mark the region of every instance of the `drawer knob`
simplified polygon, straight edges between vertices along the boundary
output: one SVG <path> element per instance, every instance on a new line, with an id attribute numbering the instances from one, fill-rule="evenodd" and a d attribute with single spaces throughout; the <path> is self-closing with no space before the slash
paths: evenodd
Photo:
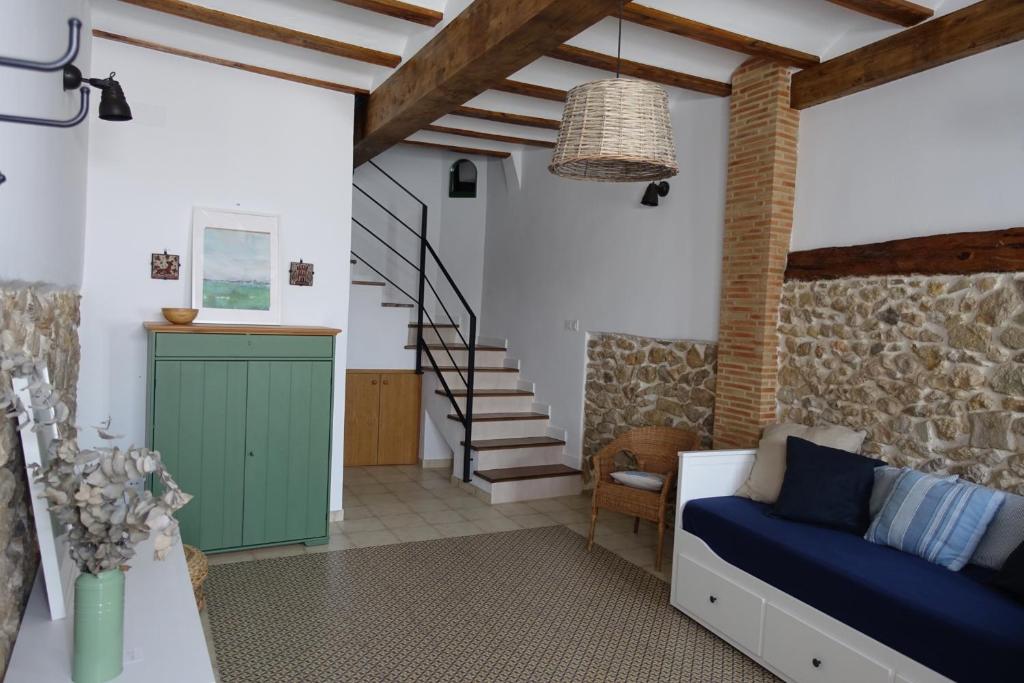
<path id="1" fill-rule="evenodd" d="M 710 597 L 709 595 L 709 600 L 712 604 L 716 603 L 718 598 L 716 596 L 712 595 Z"/>
<path id="2" fill-rule="evenodd" d="M 813 658 L 812 660 L 812 664 L 814 668 L 820 668 L 822 662 L 821 660 L 817 658 Z"/>

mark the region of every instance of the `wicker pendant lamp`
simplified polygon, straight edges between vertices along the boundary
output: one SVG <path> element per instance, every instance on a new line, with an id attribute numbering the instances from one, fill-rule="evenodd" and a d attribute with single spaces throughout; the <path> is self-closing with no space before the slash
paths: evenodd
<path id="1" fill-rule="evenodd" d="M 678 170 L 667 95 L 661 86 L 645 81 L 620 78 L 618 71 L 615 79 L 605 79 L 579 85 L 569 91 L 549 171 L 556 175 L 572 179 L 612 182 L 628 182 L 660 180 L 677 174 Z M 620 4 L 618 60 L 621 64 L 621 35 L 622 17 Z"/>

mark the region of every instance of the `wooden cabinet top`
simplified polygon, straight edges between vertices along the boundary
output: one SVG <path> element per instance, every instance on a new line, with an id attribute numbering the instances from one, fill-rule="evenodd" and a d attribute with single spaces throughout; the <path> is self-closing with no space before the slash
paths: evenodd
<path id="1" fill-rule="evenodd" d="M 302 336 L 335 336 L 343 331 L 337 328 L 310 326 L 267 326 L 224 324 L 196 323 L 185 325 L 173 324 L 161 321 L 148 321 L 143 324 L 145 329 L 150 332 L 185 334 L 238 334 L 261 335 Z"/>

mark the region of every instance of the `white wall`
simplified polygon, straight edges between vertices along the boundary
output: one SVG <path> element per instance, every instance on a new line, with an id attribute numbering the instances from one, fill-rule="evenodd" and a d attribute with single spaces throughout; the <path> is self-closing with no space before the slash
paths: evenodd
<path id="1" fill-rule="evenodd" d="M 468 158 L 477 168 L 477 196 L 473 198 L 449 198 L 449 170 L 454 163 L 463 157 L 453 152 L 441 152 L 442 201 L 441 205 L 442 219 L 439 254 L 446 267 L 472 309 L 476 312 L 478 319 L 482 318 L 482 295 L 484 274 L 489 164 L 483 157 Z M 457 301 L 446 280 L 442 276 L 437 279 L 445 288 L 439 290 L 453 316 L 465 316 L 464 309 Z M 463 320 L 468 326 L 468 317 Z"/>
<path id="2" fill-rule="evenodd" d="M 448 198 L 449 168 L 462 156 L 447 151 L 397 145 L 376 158 L 375 162 L 428 206 L 428 240 L 479 318 L 483 296 L 484 250 L 487 216 L 488 164 L 483 158 L 472 157 L 478 171 L 478 192 L 476 198 Z M 355 182 L 418 233 L 421 222 L 420 205 L 367 163 L 355 171 Z M 401 251 L 413 264 L 418 264 L 418 238 L 355 190 L 353 196 L 353 216 Z M 418 283 L 415 271 L 353 223 L 352 244 L 355 251 L 415 297 Z M 386 338 L 367 340 L 350 349 L 350 366 L 364 368 L 397 368 L 394 345 L 407 343 L 405 337 L 392 339 Z M 360 306 L 352 311 L 349 322 L 355 337 L 365 330 L 378 335 L 391 324 L 386 318 L 394 318 L 394 310 Z M 465 309 L 429 256 L 427 274 L 453 318 L 469 326 Z M 447 317 L 428 287 L 427 292 L 428 312 L 436 323 L 448 323 Z M 380 281 L 380 277 L 360 263 L 354 267 L 357 277 Z M 389 286 L 384 293 L 384 300 L 408 302 L 407 298 Z"/>
<path id="3" fill-rule="evenodd" d="M 68 130 L 0 122 L 0 169 L 8 178 L 0 187 L 0 234 L 4 243 L 0 251 L 0 280 L 22 280 L 78 288 L 82 283 L 86 180 L 89 122 Z M 65 53 L 68 42 L 68 19 L 75 16 L 83 21 L 82 46 L 75 64 L 89 72 L 91 45 L 91 20 L 87 0 L 0 0 L 0 55 L 49 62 Z M 0 67 L 0 113 L 68 120 L 79 111 L 79 93 L 63 91 L 60 72 L 38 72 Z M 93 101 L 90 119 L 95 118 L 97 101 Z M 116 125 L 94 120 L 96 126 Z"/>
<path id="4" fill-rule="evenodd" d="M 546 171 L 551 152 L 543 150 L 525 152 L 522 190 L 510 190 L 499 180 L 500 166 L 493 162 L 489 196 L 482 332 L 487 336 L 509 338 L 511 355 L 521 359 L 524 379 L 536 382 L 537 400 L 552 405 L 552 425 L 567 429 L 569 458 L 579 458 L 581 450 L 586 331 L 611 331 L 665 338 L 716 339 L 723 221 L 728 117 L 728 100 L 694 96 L 675 101 L 672 110 L 681 172 L 670 180 L 671 192 L 656 209 L 639 205 L 646 185 L 582 182 L 557 178 Z M 579 332 L 565 331 L 565 320 L 580 320 Z"/>
<path id="5" fill-rule="evenodd" d="M 1024 226 L 1024 58 L 1024 43 L 1015 43 L 809 109 L 801 113 L 796 210 L 791 250 L 866 243 L 931 234 Z"/>
<path id="6" fill-rule="evenodd" d="M 316 265 L 314 287 L 284 287 L 284 323 L 346 327 L 349 301 L 350 192 L 352 141 L 352 100 L 351 96 L 104 41 L 95 42 L 94 63 L 104 70 L 116 69 L 136 117 L 130 124 L 93 127 L 90 143 L 88 209 L 82 328 L 83 357 L 79 396 L 81 423 L 88 426 L 113 415 L 115 430 L 136 444 L 145 442 L 146 344 L 142 321 L 160 319 L 160 307 L 190 305 L 191 213 L 193 206 L 236 208 L 280 215 L 280 266 L 301 258 Z M 347 334 L 338 337 L 333 430 L 331 508 L 340 510 Z M 182 278 L 176 282 L 149 279 L 150 253 L 166 250 L 182 256 Z"/>

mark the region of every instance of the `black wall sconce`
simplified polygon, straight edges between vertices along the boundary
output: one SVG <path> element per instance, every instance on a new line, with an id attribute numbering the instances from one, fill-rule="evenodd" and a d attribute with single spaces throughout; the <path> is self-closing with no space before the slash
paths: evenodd
<path id="1" fill-rule="evenodd" d="M 80 88 L 80 111 L 70 119 L 63 120 L 0 114 L 0 122 L 4 122 L 64 128 L 74 127 L 84 121 L 88 113 L 90 94 L 90 86 L 102 90 L 99 112 L 100 119 L 111 121 L 126 121 L 132 119 L 131 111 L 120 85 L 114 78 L 114 72 L 107 79 L 83 78 L 81 71 L 72 64 L 79 52 L 82 23 L 78 18 L 69 18 L 68 23 L 69 29 L 68 46 L 63 56 L 49 62 L 43 62 L 0 56 L 0 66 L 34 71 L 47 72 L 63 70 L 63 86 L 65 91 Z M 0 172 L 0 186 L 7 180 L 6 176 Z"/>
<path id="2" fill-rule="evenodd" d="M 63 86 L 65 90 L 80 88 L 80 108 L 78 113 L 70 119 L 61 120 L 0 114 L 0 122 L 5 122 L 66 128 L 73 127 L 84 121 L 88 113 L 90 90 L 86 85 L 100 89 L 102 93 L 99 114 L 102 120 L 121 121 L 131 120 L 132 116 L 121 86 L 114 78 L 113 72 L 107 79 L 83 78 L 80 70 L 72 64 L 79 51 L 82 22 L 75 17 L 68 20 L 69 28 L 68 48 L 63 56 L 51 62 L 40 62 L 0 56 L 0 66 L 46 72 L 63 70 Z"/>
<path id="3" fill-rule="evenodd" d="M 659 183 L 652 182 L 648 185 L 641 200 L 641 204 L 645 206 L 657 207 L 659 204 L 659 197 L 665 197 L 669 192 L 670 187 L 668 181 L 663 181 Z"/>

